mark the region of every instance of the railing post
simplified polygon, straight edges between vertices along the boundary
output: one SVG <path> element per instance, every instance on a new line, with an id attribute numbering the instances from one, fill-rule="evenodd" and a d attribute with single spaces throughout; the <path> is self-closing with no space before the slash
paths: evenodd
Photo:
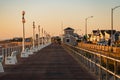
<path id="1" fill-rule="evenodd" d="M 94 69 L 96 75 L 96 55 L 94 55 L 95 62 L 94 66 L 95 64 L 95 69 L 94 67 L 95 71 Z"/>
<path id="2" fill-rule="evenodd" d="M 93 53 L 93 62 L 95 62 L 95 55 Z M 95 64 L 93 64 L 93 72 L 95 72 Z"/>
<path id="3" fill-rule="evenodd" d="M 11 55 L 10 48 L 8 48 L 8 52 L 9 56 Z"/>
<path id="4" fill-rule="evenodd" d="M 99 80 L 116 80 L 120 79 L 120 77 L 117 72 L 118 72 L 117 67 L 118 69 L 118 63 L 120 63 L 120 61 L 117 59 L 104 55 L 100 52 L 100 54 L 93 52 L 89 50 L 90 51 L 81 48 L 80 51 L 79 51 L 75 49 L 77 47 L 72 48 L 74 47 L 69 47 L 75 50 L 75 52 L 78 51 L 76 52 L 80 52 L 81 55 L 77 54 L 82 57 L 80 57 L 81 62 L 93 72 L 97 75 L 99 75 Z M 113 67 L 111 67 L 108 65 L 112 62 L 110 62 L 112 59 L 114 66 L 114 71 L 112 71 Z M 105 47 L 109 47 L 107 46 L 105 46 L 101 47 L 103 46 L 100 46 L 96 48 L 99 49 L 100 47 L 102 48 L 100 49 L 105 51 Z M 104 62 L 104 58 L 105 60 L 105 65 L 107 66 L 103 67 L 105 66 L 101 64 Z M 109 48 L 106 49 L 106 50 L 107 51 Z M 95 45 L 94 47 L 96 47 Z M 92 60 L 92 64 L 91 62 Z M 98 59 L 100 60 L 97 60 Z"/>
<path id="5" fill-rule="evenodd" d="M 2 48 L 2 52 L 3 58 L 3 63 L 5 60 L 5 48 Z"/>
<path id="6" fill-rule="evenodd" d="M 106 57 L 106 68 L 108 71 L 108 59 Z M 106 70 L 106 80 L 110 80 L 108 78 L 108 72 Z"/>
<path id="7" fill-rule="evenodd" d="M 91 71 L 94 71 L 94 65 L 91 61 Z M 94 61 L 94 54 L 92 54 L 92 59 L 90 60 Z"/>
<path id="8" fill-rule="evenodd" d="M 91 61 L 90 63 L 90 71 L 92 71 L 92 67 L 91 69 L 92 66 L 92 62 Z M 92 54 L 89 56 L 91 56 L 90 59 L 92 61 Z"/>
<path id="9" fill-rule="evenodd" d="M 118 62 L 114 61 L 114 72 L 115 74 L 116 75 L 117 71 L 117 63 Z M 115 77 L 114 75 L 114 80 L 118 80 L 116 78 L 116 76 Z"/>
<path id="10" fill-rule="evenodd" d="M 8 56 L 7 49 L 6 47 L 5 49 L 5 57 L 7 57 Z"/>
<path id="11" fill-rule="evenodd" d="M 99 80 L 102 80 L 101 76 L 102 74 L 101 65 L 102 67 L 102 57 L 100 52 L 100 59 L 99 63 L 100 61 L 99 73 Z"/>

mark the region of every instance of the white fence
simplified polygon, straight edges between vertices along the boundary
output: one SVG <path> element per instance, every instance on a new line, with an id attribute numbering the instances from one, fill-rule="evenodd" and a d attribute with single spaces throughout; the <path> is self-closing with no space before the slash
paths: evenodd
<path id="1" fill-rule="evenodd" d="M 2 61 L 6 60 L 5 59 L 5 57 L 11 56 L 12 52 L 16 51 L 19 55 L 20 54 L 22 50 L 22 46 L 13 46 L 15 47 L 2 48 L 0 50 L 0 55 L 3 56 L 3 60 Z M 26 48 L 30 48 L 32 46 L 30 45 L 26 45 Z"/>

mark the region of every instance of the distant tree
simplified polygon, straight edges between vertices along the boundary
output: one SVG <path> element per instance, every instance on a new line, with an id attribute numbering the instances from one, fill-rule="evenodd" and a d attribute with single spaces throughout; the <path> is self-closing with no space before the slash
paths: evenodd
<path id="1" fill-rule="evenodd" d="M 87 41 L 87 35 L 84 35 L 83 38 L 84 41 Z"/>
<path id="2" fill-rule="evenodd" d="M 13 38 L 13 40 L 11 41 L 16 42 L 22 42 L 22 38 Z"/>

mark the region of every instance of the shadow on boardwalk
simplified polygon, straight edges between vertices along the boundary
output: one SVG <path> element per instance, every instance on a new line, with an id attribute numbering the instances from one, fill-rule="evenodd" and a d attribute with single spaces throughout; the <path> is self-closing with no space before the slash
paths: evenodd
<path id="1" fill-rule="evenodd" d="M 5 73 L 1 73 L 0 80 L 96 80 L 91 76 L 89 76 L 91 75 L 81 67 L 80 66 L 74 58 L 67 52 L 62 48 L 63 47 L 57 44 L 51 44 L 51 45 L 43 49 L 37 53 L 36 53 L 28 58 L 24 59 L 20 59 L 18 64 L 13 66 L 6 66 L 4 67 L 5 71 Z"/>

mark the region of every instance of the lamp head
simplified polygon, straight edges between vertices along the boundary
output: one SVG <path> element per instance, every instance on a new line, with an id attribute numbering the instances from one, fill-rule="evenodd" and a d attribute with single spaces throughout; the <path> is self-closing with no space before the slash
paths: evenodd
<path id="1" fill-rule="evenodd" d="M 117 7 L 112 8 L 113 10 L 120 7 L 120 6 L 115 6 Z"/>

